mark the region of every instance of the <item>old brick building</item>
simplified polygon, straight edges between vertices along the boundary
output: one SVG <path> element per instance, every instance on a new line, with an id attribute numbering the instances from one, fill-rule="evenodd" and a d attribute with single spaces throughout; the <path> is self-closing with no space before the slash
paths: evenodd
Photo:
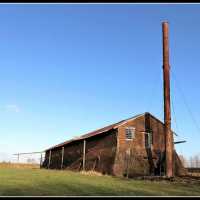
<path id="1" fill-rule="evenodd" d="M 128 177 L 146 175 L 163 175 L 165 171 L 165 146 L 164 123 L 149 113 L 144 113 L 97 130 L 84 135 L 78 138 L 73 139 L 57 145 L 46 150 L 45 159 L 42 165 L 44 168 L 57 169 L 67 169 L 79 171 L 82 170 L 94 170 L 106 174 L 118 176 L 130 176 Z M 176 152 L 174 150 L 174 166 L 173 166 L 175 174 L 178 175 L 185 173 L 185 170 Z"/>

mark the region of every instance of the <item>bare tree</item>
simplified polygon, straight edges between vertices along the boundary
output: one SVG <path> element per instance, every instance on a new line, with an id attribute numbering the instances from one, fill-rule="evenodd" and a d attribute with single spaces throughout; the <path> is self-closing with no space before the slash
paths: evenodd
<path id="1" fill-rule="evenodd" d="M 27 161 L 27 163 L 34 164 L 38 162 L 33 158 L 28 158 Z"/>
<path id="2" fill-rule="evenodd" d="M 194 158 L 194 164 L 196 168 L 200 167 L 200 156 L 199 155 L 195 155 Z"/>
<path id="3" fill-rule="evenodd" d="M 189 167 L 194 168 L 199 168 L 200 166 L 200 155 L 196 154 L 198 155 L 190 156 L 188 163 L 189 163 Z"/>
<path id="4" fill-rule="evenodd" d="M 189 163 L 190 161 L 190 166 L 191 168 L 195 167 L 194 164 L 194 160 L 193 156 L 190 156 L 190 160 Z"/>

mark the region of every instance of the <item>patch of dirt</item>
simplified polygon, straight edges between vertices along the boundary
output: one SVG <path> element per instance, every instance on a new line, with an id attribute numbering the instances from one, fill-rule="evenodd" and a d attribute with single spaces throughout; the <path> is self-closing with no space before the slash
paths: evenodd
<path id="1" fill-rule="evenodd" d="M 166 181 L 178 183 L 191 184 L 200 184 L 200 176 L 188 175 L 185 176 L 169 178 L 161 176 L 143 176 L 131 178 L 137 180 L 153 181 Z"/>
<path id="2" fill-rule="evenodd" d="M 185 183 L 189 184 L 187 183 L 192 184 L 200 184 L 200 176 L 188 175 L 187 176 L 177 177 L 175 177 L 175 181 L 178 182 Z"/>

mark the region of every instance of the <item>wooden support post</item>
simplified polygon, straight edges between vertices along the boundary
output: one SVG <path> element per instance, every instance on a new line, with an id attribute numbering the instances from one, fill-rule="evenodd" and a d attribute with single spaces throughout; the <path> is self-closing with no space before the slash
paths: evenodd
<path id="1" fill-rule="evenodd" d="M 40 163 L 40 169 L 42 166 L 42 154 L 41 152 Z"/>
<path id="2" fill-rule="evenodd" d="M 84 140 L 83 143 L 83 171 L 85 171 L 85 159 L 86 145 L 86 140 Z"/>
<path id="3" fill-rule="evenodd" d="M 63 164 L 64 156 L 64 147 L 62 147 L 62 151 L 61 164 L 61 170 L 63 168 Z"/>
<path id="4" fill-rule="evenodd" d="M 51 157 L 51 151 L 50 149 L 49 156 L 48 169 L 50 167 Z"/>
<path id="5" fill-rule="evenodd" d="M 130 147 L 129 147 L 126 152 L 127 160 L 127 173 L 126 177 L 129 178 L 129 170 L 130 162 L 131 154 Z"/>

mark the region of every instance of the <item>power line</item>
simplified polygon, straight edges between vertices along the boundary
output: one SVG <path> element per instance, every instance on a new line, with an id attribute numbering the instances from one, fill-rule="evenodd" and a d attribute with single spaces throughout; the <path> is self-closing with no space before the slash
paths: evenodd
<path id="1" fill-rule="evenodd" d="M 176 118 L 174 106 L 172 98 L 171 100 L 172 110 L 173 112 L 175 125 L 177 131 L 179 134 L 178 124 Z"/>
<path id="2" fill-rule="evenodd" d="M 185 134 L 184 133 L 180 131 L 178 124 L 178 122 L 177 118 L 178 120 L 175 110 L 174 102 L 175 102 L 173 97 L 176 95 L 173 95 L 171 99 L 172 110 L 173 114 L 173 120 L 175 124 L 176 129 L 178 134 L 177 133 L 177 137 L 180 132 L 182 136 L 183 135 L 184 138 L 185 136 Z"/>
<path id="3" fill-rule="evenodd" d="M 186 98 L 183 91 L 180 86 L 181 85 L 177 84 L 178 81 L 177 80 L 174 73 L 172 71 L 172 74 L 176 83 L 176 86 L 179 86 L 177 88 L 182 96 L 183 101 L 185 105 L 185 107 L 186 107 L 189 114 L 190 115 L 193 122 L 196 127 L 196 128 L 199 134 L 200 132 L 200 128 L 191 110 L 188 103 L 187 104 Z"/>

